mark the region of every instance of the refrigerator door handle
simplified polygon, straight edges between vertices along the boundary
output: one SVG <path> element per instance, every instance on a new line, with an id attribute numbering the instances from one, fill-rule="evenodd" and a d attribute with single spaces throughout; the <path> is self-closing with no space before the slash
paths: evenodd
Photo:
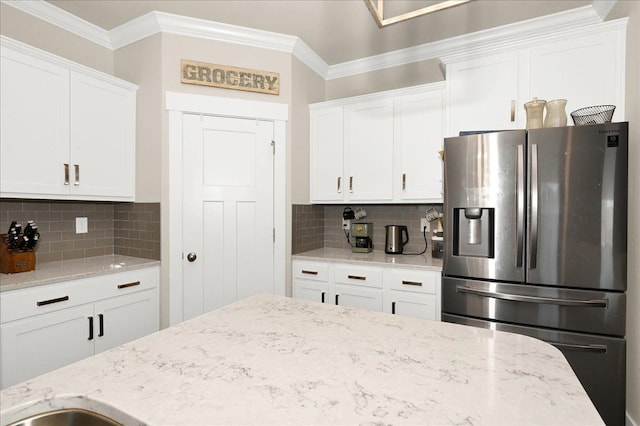
<path id="1" fill-rule="evenodd" d="M 548 341 L 546 342 L 560 349 L 570 350 L 583 352 L 587 352 L 606 353 L 607 351 L 607 346 L 599 344 L 588 344 L 584 345 L 578 344 L 571 344 L 563 343 L 552 341 Z"/>
<path id="2" fill-rule="evenodd" d="M 544 297 L 538 296 L 518 295 L 514 294 L 489 291 L 471 288 L 463 285 L 456 285 L 456 292 L 472 294 L 477 296 L 486 297 L 504 300 L 522 302 L 542 304 L 550 304 L 563 306 L 584 307 L 607 307 L 607 299 L 594 299 L 590 300 L 578 299 L 565 299 Z"/>
<path id="3" fill-rule="evenodd" d="M 530 252 L 531 252 L 529 268 L 534 270 L 537 266 L 537 256 L 538 234 L 538 209 L 539 205 L 538 182 L 538 148 L 537 144 L 532 144 L 531 147 L 531 214 L 530 223 L 531 227 L 530 240 Z"/>
<path id="4" fill-rule="evenodd" d="M 516 254 L 516 267 L 523 267 L 524 231 L 525 205 L 525 193 L 524 150 L 523 145 L 517 145 L 517 173 L 516 192 L 517 202 L 516 225 L 516 245 L 517 249 Z"/>

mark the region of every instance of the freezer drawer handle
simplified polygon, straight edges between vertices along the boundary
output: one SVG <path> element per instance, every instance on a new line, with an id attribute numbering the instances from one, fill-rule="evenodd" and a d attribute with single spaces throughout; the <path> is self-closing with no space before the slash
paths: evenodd
<path id="1" fill-rule="evenodd" d="M 607 307 L 607 300 L 603 299 L 588 300 L 568 299 L 561 299 L 535 296 L 519 295 L 487 291 L 472 288 L 464 286 L 457 286 L 455 291 L 462 293 L 474 294 L 483 297 L 487 297 L 504 300 L 543 304 L 551 304 L 564 306 L 591 307 Z"/>
<path id="2" fill-rule="evenodd" d="M 555 346 L 560 349 L 563 349 L 577 351 L 586 352 L 607 353 L 607 345 L 593 344 L 582 345 L 578 344 L 570 344 L 548 341 L 546 342 Z"/>

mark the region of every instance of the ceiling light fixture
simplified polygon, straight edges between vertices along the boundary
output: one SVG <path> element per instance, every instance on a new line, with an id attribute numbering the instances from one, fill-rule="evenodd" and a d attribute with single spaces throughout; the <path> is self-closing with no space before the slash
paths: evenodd
<path id="1" fill-rule="evenodd" d="M 364 1 L 377 24 L 380 29 L 387 26 L 393 24 L 430 13 L 466 3 L 473 0 L 453 0 L 441 1 L 429 6 L 425 7 L 389 18 L 384 19 L 384 0 L 364 0 Z"/>

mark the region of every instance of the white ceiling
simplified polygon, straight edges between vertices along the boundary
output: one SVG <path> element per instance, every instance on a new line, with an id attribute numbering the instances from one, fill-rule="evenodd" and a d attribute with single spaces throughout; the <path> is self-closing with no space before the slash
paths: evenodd
<path id="1" fill-rule="evenodd" d="M 110 30 L 149 12 L 157 11 L 264 30 L 299 37 L 329 65 L 333 65 L 482 30 L 538 17 L 592 4 L 590 0 L 478 0 L 379 29 L 362 0 L 148 0 L 48 0 L 51 4 L 106 30 Z M 434 3 L 427 0 L 385 0 L 385 18 Z"/>

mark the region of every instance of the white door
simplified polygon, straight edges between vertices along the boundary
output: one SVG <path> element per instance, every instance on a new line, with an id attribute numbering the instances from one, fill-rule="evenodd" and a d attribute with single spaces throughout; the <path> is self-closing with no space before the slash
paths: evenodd
<path id="1" fill-rule="evenodd" d="M 310 114 L 310 143 L 311 147 L 310 164 L 310 194 L 312 202 L 328 202 L 343 201 L 345 184 L 344 177 L 343 126 L 343 107 L 333 107 L 322 109 L 312 110 Z"/>
<path id="2" fill-rule="evenodd" d="M 255 120 L 193 115 L 184 114 L 183 126 L 183 319 L 185 320 L 257 293 L 274 293 L 274 245 L 273 192 L 274 128 L 272 122 Z"/>

